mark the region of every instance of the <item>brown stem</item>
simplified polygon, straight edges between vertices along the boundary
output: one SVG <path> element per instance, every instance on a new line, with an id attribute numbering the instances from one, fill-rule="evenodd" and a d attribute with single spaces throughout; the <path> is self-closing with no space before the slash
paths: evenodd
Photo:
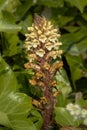
<path id="1" fill-rule="evenodd" d="M 51 82 L 52 78 L 49 72 L 47 70 L 45 73 L 45 81 L 44 82 L 45 86 L 44 90 L 43 95 L 48 101 L 48 104 L 43 107 L 42 114 L 44 122 L 42 128 L 42 130 L 50 130 L 50 126 L 52 121 L 52 116 L 54 105 L 54 100 L 52 92 L 50 90 L 49 83 Z"/>
<path id="2" fill-rule="evenodd" d="M 54 101 L 52 93 L 51 93 L 48 88 L 47 86 L 44 92 L 44 96 L 49 100 L 49 105 L 44 107 L 44 110 L 43 108 L 42 112 L 44 123 L 42 129 L 43 130 L 50 130 L 50 126 L 52 121 L 52 116 L 54 105 Z"/>

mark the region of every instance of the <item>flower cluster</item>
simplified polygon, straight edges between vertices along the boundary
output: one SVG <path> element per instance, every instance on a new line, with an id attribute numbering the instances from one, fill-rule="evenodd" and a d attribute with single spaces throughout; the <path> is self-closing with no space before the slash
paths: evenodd
<path id="1" fill-rule="evenodd" d="M 25 64 L 25 68 L 28 69 L 33 69 L 34 73 L 33 77 L 30 80 L 29 78 L 29 83 L 34 86 L 38 86 L 41 90 L 43 94 L 43 95 L 38 101 L 34 99 L 32 101 L 35 106 L 40 108 L 41 110 L 42 108 L 42 113 L 44 122 L 43 126 L 43 130 L 48 129 L 49 126 L 51 122 L 53 109 L 55 104 L 55 99 L 58 93 L 58 91 L 57 89 L 54 93 L 52 90 L 53 87 L 56 87 L 57 83 L 55 79 L 54 79 L 56 71 L 59 70 L 63 65 L 61 58 L 62 50 L 60 49 L 60 45 L 62 45 L 62 44 L 59 39 L 60 38 L 60 34 L 58 33 L 58 29 L 55 29 L 51 23 L 51 22 L 46 19 L 41 17 L 36 14 L 35 17 L 34 22 L 32 25 L 32 27 L 28 27 L 28 33 L 24 35 L 26 36 L 25 45 L 27 56 L 29 60 L 28 63 Z"/>
<path id="2" fill-rule="evenodd" d="M 35 61 L 38 57 L 41 58 L 45 56 L 45 59 L 49 60 L 49 58 L 53 58 L 54 59 L 61 56 L 62 52 L 62 50 L 59 50 L 59 46 L 63 44 L 59 41 L 60 34 L 58 33 L 58 29 L 54 29 L 53 26 L 49 20 L 48 22 L 45 18 L 41 18 L 41 17 L 36 15 L 36 19 L 35 20 L 33 25 L 32 23 L 32 27 L 28 27 L 28 34 L 25 34 L 26 38 L 25 45 L 25 47 L 29 55 L 28 54 L 29 58 L 30 63 L 31 62 Z"/>
<path id="3" fill-rule="evenodd" d="M 70 103 L 66 105 L 66 110 L 73 116 L 75 120 L 79 119 L 83 119 L 83 124 L 86 125 L 87 125 L 87 110 L 83 108 L 83 110 L 78 104 L 74 104 Z"/>
<path id="4" fill-rule="evenodd" d="M 60 35 L 58 32 L 58 29 L 55 29 L 51 23 L 51 22 L 46 19 L 47 18 L 42 18 L 36 14 L 35 17 L 34 24 L 33 22 L 32 27 L 28 27 L 28 32 L 29 33 L 25 34 L 26 38 L 25 43 L 26 52 L 28 56 L 29 61 L 26 65 L 25 63 L 25 68 L 29 69 L 32 68 L 35 72 L 35 74 L 33 78 L 29 80 L 30 84 L 35 85 L 42 87 L 46 86 L 45 85 L 45 80 L 47 80 L 47 74 L 49 79 L 48 83 L 48 86 L 55 86 L 56 82 L 54 79 L 54 75 L 57 70 L 62 67 L 63 64 L 62 61 L 58 60 L 56 63 L 52 63 L 52 60 L 57 58 L 61 59 L 62 49 L 61 51 L 59 47 L 63 44 L 59 41 Z"/>

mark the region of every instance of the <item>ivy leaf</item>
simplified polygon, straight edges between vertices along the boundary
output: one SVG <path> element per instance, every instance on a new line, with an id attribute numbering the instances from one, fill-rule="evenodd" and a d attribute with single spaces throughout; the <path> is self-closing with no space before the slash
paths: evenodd
<path id="1" fill-rule="evenodd" d="M 68 1 L 71 5 L 72 6 L 78 7 L 77 8 L 81 11 L 79 12 L 83 13 L 85 5 L 86 7 L 87 5 L 87 0 L 73 0 L 75 1 L 69 0 L 65 0 Z"/>
<path id="2" fill-rule="evenodd" d="M 1 0 L 0 3 L 0 11 L 1 11 L 7 7 L 5 6 L 8 6 L 11 1 L 12 0 Z"/>
<path id="3" fill-rule="evenodd" d="M 71 91 L 71 88 L 70 83 L 68 79 L 67 75 L 64 69 L 62 69 L 58 71 L 56 75 L 56 78 L 58 83 L 57 87 L 59 91 L 60 90 L 63 94 L 63 95 L 67 96 Z"/>
<path id="4" fill-rule="evenodd" d="M 22 19 L 24 16 L 25 18 L 25 15 L 30 8 L 32 6 L 33 6 L 34 3 L 33 0 L 24 0 L 20 2 L 19 6 L 17 6 L 16 12 L 14 14 L 18 21 Z"/>
<path id="5" fill-rule="evenodd" d="M 29 114 L 32 108 L 31 100 L 26 94 L 17 92 L 18 84 L 14 75 L 10 68 L 0 56 L 0 125 L 2 125 L 13 129 L 14 130 L 36 130 L 36 128 L 32 121 L 28 118 L 27 117 Z"/>
<path id="6" fill-rule="evenodd" d="M 18 52 L 19 46 L 17 45 L 20 41 L 19 40 L 18 34 L 17 36 L 17 33 L 12 34 L 14 33 L 5 33 L 4 35 L 7 42 L 6 41 L 4 45 L 3 43 L 3 55 L 6 56 L 11 56 L 16 55 L 19 51 Z"/>
<path id="7" fill-rule="evenodd" d="M 76 45 L 81 55 L 82 53 L 83 55 L 86 54 L 87 48 L 87 37 L 85 38 L 81 41 L 80 40 L 79 44 Z"/>
<path id="8" fill-rule="evenodd" d="M 76 27 L 78 28 L 76 32 L 68 33 L 62 35 L 61 39 L 62 43 L 63 43 L 62 48 L 65 52 L 67 52 L 71 49 L 73 45 L 78 43 L 79 44 L 82 40 L 83 42 L 83 38 L 84 40 L 87 36 L 87 28 L 83 27 L 79 28 L 80 27 Z M 84 46 L 84 45 L 83 44 L 83 46 Z"/>
<path id="9" fill-rule="evenodd" d="M 52 0 L 38 0 L 38 4 L 44 5 L 50 7 L 59 7 L 57 6 L 62 7 L 64 5 L 64 1 L 62 0 L 54 0 L 56 1 Z"/>
<path id="10" fill-rule="evenodd" d="M 65 107 L 68 102 L 68 98 L 67 100 L 66 96 L 64 96 L 61 92 L 57 97 L 57 101 L 56 106 L 61 107 Z"/>
<path id="11" fill-rule="evenodd" d="M 75 84 L 76 80 L 77 80 L 83 77 L 87 77 L 87 71 L 84 66 L 83 63 L 83 61 L 80 55 L 75 55 L 67 54 L 66 57 L 68 63 L 70 68 L 72 80 L 75 87 Z"/>
<path id="12" fill-rule="evenodd" d="M 43 122 L 43 120 L 41 116 L 38 111 L 37 112 L 34 108 L 31 112 L 31 117 L 30 118 L 34 123 L 35 121 L 35 125 L 37 129 L 37 130 L 41 129 Z"/>
<path id="13" fill-rule="evenodd" d="M 6 127 L 0 126 L 0 130 L 13 130 L 11 129 Z"/>
<path id="14" fill-rule="evenodd" d="M 13 15 L 10 15 L 12 14 L 6 11 L 2 11 L 4 12 L 0 12 L 0 31 L 3 32 L 11 32 L 11 33 L 19 31 L 22 29 L 21 26 L 15 24 L 15 19 Z"/>
<path id="15" fill-rule="evenodd" d="M 75 120 L 69 113 L 65 108 L 61 107 L 55 107 L 54 112 L 55 117 L 55 121 L 62 126 L 78 126 L 83 122 L 80 120 Z"/>

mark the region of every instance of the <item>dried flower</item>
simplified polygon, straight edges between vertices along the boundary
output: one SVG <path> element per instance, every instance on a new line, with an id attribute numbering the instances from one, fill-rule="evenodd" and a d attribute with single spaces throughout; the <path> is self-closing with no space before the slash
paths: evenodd
<path id="1" fill-rule="evenodd" d="M 41 105 L 39 101 L 34 99 L 33 98 L 32 103 L 33 105 L 37 107 L 40 107 Z"/>
<path id="2" fill-rule="evenodd" d="M 28 81 L 30 82 L 29 83 L 32 85 L 36 85 L 37 84 L 36 80 L 32 79 Z"/>
<path id="3" fill-rule="evenodd" d="M 46 62 L 45 62 L 43 66 L 43 67 L 45 70 L 49 70 L 50 68 L 50 64 Z"/>
<path id="4" fill-rule="evenodd" d="M 48 103 L 48 101 L 46 97 L 42 97 L 40 103 L 44 105 Z"/>

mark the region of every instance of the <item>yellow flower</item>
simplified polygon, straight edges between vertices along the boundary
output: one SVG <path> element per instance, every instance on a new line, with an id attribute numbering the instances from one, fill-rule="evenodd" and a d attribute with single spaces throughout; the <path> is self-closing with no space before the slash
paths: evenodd
<path id="1" fill-rule="evenodd" d="M 58 37 L 53 36 L 51 36 L 47 39 L 49 39 L 49 41 L 54 43 L 59 40 L 56 38 Z"/>
<path id="2" fill-rule="evenodd" d="M 53 45 L 58 46 L 62 45 L 62 42 L 57 42 Z"/>
<path id="3" fill-rule="evenodd" d="M 44 105 L 48 103 L 48 99 L 45 97 L 41 97 L 41 99 L 40 103 Z"/>
<path id="4" fill-rule="evenodd" d="M 43 43 L 45 43 L 45 42 L 47 38 L 45 35 L 41 35 L 39 38 L 39 41 Z"/>
<path id="5" fill-rule="evenodd" d="M 44 77 L 44 73 L 42 71 L 38 71 L 35 76 L 36 76 L 37 79 L 39 79 L 43 77 Z"/>
<path id="6" fill-rule="evenodd" d="M 49 42 L 45 44 L 45 48 L 49 51 L 51 51 L 54 46 L 53 43 Z"/>
<path id="7" fill-rule="evenodd" d="M 53 55 L 52 54 L 53 59 L 56 59 L 57 57 L 61 57 L 62 51 L 63 50 L 59 50 L 57 51 L 56 51 L 52 53 Z"/>
<path id="8" fill-rule="evenodd" d="M 62 43 L 60 42 L 56 42 L 54 45 L 54 49 L 57 50 L 58 50 L 60 45 L 62 45 Z"/>
<path id="9" fill-rule="evenodd" d="M 63 50 L 60 50 L 56 51 L 52 51 L 47 54 L 46 58 L 47 60 L 51 57 L 54 59 L 58 58 L 56 57 L 61 57 L 62 51 Z"/>
<path id="10" fill-rule="evenodd" d="M 57 97 L 59 93 L 60 92 L 57 91 L 53 92 L 53 97 Z"/>
<path id="11" fill-rule="evenodd" d="M 45 53 L 46 52 L 42 49 L 40 49 L 36 51 L 36 55 L 40 56 L 38 57 L 43 57 Z"/>
<path id="12" fill-rule="evenodd" d="M 32 62 L 37 59 L 36 55 L 32 53 L 33 54 L 29 54 L 29 61 Z"/>
<path id="13" fill-rule="evenodd" d="M 35 24 L 34 27 L 36 30 L 40 30 L 39 29 Z"/>
<path id="14" fill-rule="evenodd" d="M 33 39 L 37 37 L 36 33 L 32 32 L 31 34 L 30 32 L 30 38 L 34 38 Z"/>
<path id="15" fill-rule="evenodd" d="M 40 44 L 38 40 L 36 39 L 35 38 L 32 42 L 32 47 L 35 48 Z"/>
<path id="16" fill-rule="evenodd" d="M 55 80 L 54 79 L 51 83 L 52 88 L 53 87 L 56 87 L 57 85 L 57 81 Z"/>
<path id="17" fill-rule="evenodd" d="M 34 31 L 34 28 L 32 27 L 28 27 L 28 31 L 31 31 L 29 32 Z"/>
<path id="18" fill-rule="evenodd" d="M 30 42 L 25 42 L 25 48 L 27 48 L 27 50 L 30 50 L 32 46 Z"/>
<path id="19" fill-rule="evenodd" d="M 41 104 L 40 103 L 38 100 L 33 99 L 32 102 L 33 105 L 37 107 L 40 107 Z"/>
<path id="20" fill-rule="evenodd" d="M 48 25 L 49 27 L 54 25 L 51 24 L 51 21 L 48 21 Z"/>
<path id="21" fill-rule="evenodd" d="M 45 64 L 43 66 L 44 69 L 49 70 L 50 66 L 50 63 L 49 65 L 46 61 Z"/>
<path id="22" fill-rule="evenodd" d="M 31 85 L 36 85 L 37 84 L 36 80 L 32 79 L 30 79 L 29 82 Z"/>
<path id="23" fill-rule="evenodd" d="M 48 29 L 45 33 L 46 36 L 50 36 L 51 33 Z"/>
<path id="24" fill-rule="evenodd" d="M 38 35 L 41 35 L 42 33 L 43 32 L 39 30 L 37 31 Z"/>

